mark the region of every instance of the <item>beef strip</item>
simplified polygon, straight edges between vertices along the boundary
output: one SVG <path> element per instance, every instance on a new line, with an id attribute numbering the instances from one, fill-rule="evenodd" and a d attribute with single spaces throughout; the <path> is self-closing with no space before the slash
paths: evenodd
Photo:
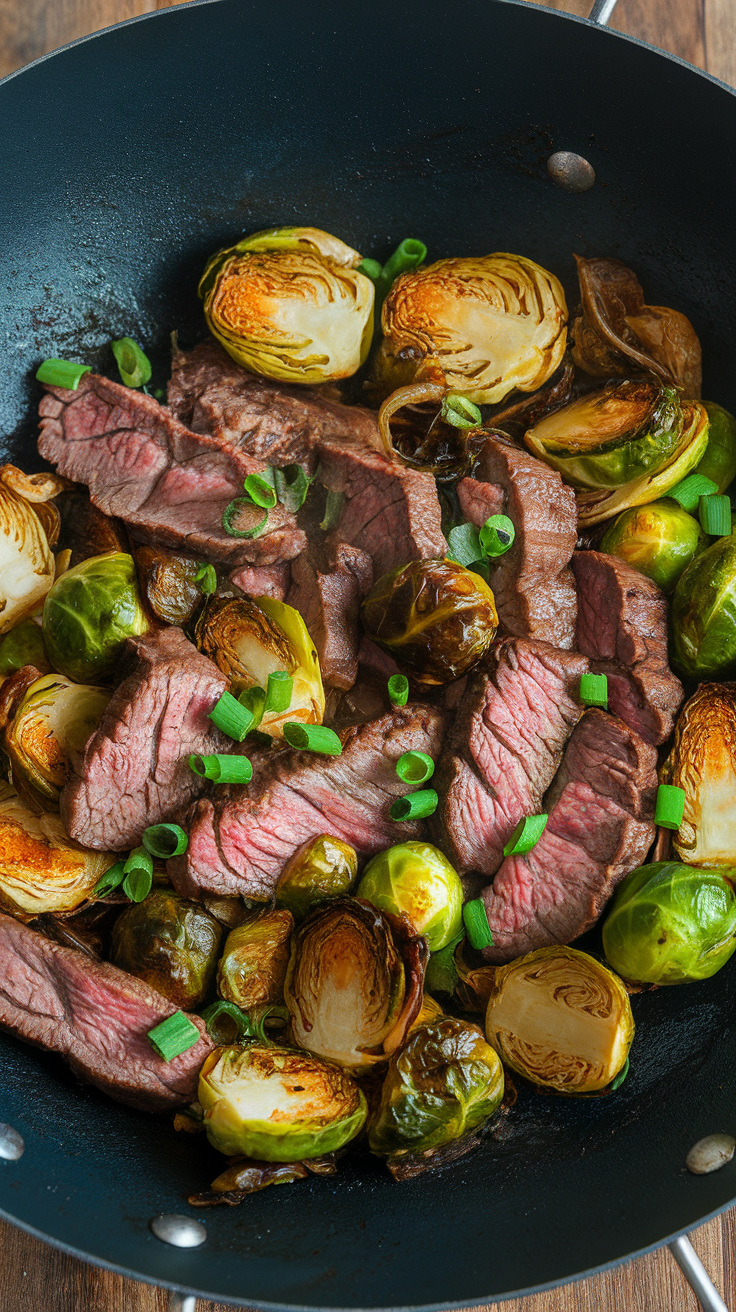
<path id="1" fill-rule="evenodd" d="M 107 962 L 97 961 L 76 949 L 60 945 L 10 917 L 0 914 L 0 1027 L 28 1043 L 64 1057 L 79 1078 L 88 1081 L 117 1100 L 147 1111 L 164 1111 L 191 1103 L 196 1098 L 199 1069 L 213 1046 L 198 1015 L 189 1017 L 202 1035 L 194 1046 L 168 1063 L 156 1055 L 146 1037 L 148 1032 L 178 1009 L 146 983 Z"/>
<path id="2" fill-rule="evenodd" d="M 287 563 L 268 566 L 255 566 L 247 565 L 241 566 L 230 574 L 230 581 L 243 592 L 252 597 L 267 596 L 280 601 L 286 600 L 291 578 L 290 565 Z"/>
<path id="3" fill-rule="evenodd" d="M 208 713 L 229 684 L 216 665 L 192 646 L 180 629 L 170 627 L 128 641 L 128 661 L 135 667 L 115 691 L 99 726 L 72 767 L 72 774 L 61 795 L 61 816 L 70 838 L 96 850 L 125 850 L 139 843 L 144 829 L 163 820 L 192 801 L 202 790 L 203 782 L 188 766 L 189 753 L 210 754 L 231 750 L 233 745 L 208 719 Z"/>
<path id="4" fill-rule="evenodd" d="M 445 725 L 445 713 L 432 706 L 416 703 L 394 708 L 377 720 L 344 732 L 342 756 L 327 758 L 308 753 L 274 752 L 269 759 L 254 761 L 254 778 L 248 786 L 218 790 L 214 800 L 201 799 L 191 809 L 184 823 L 189 833 L 188 852 L 167 864 L 176 889 L 188 896 L 198 896 L 201 890 L 264 899 L 271 897 L 284 863 L 303 842 L 323 832 L 344 840 L 362 855 L 370 855 L 399 842 L 420 837 L 424 829 L 420 822 L 392 822 L 387 812 L 395 798 L 411 790 L 396 775 L 396 761 L 407 750 L 420 750 L 437 757 Z"/>
<path id="5" fill-rule="evenodd" d="M 233 567 L 245 563 L 271 564 L 297 556 L 307 543 L 292 514 L 279 504 L 269 512 L 266 529 L 252 540 L 229 536 L 221 526 L 222 515 L 229 502 L 243 494 L 243 480 L 248 474 L 263 470 L 264 461 L 247 454 L 245 450 L 190 431 L 152 397 L 90 373 L 81 380 L 78 389 L 48 388 L 40 406 L 39 452 L 66 477 L 88 485 L 91 502 L 108 516 L 120 516 L 138 539 L 187 550 Z"/>
<path id="6" fill-rule="evenodd" d="M 493 672 L 471 674 L 455 715 L 452 729 L 435 777 L 440 803 L 432 822 L 433 833 L 453 864 L 462 872 L 474 870 L 491 876 L 503 860 L 503 847 L 521 818 L 542 810 L 542 799 L 557 770 L 567 740 L 582 711 L 578 695 L 581 675 L 588 670 L 588 660 L 576 653 L 557 650 L 544 643 L 515 638 L 502 640 L 495 648 Z"/>
<path id="7" fill-rule="evenodd" d="M 361 599 L 370 589 L 373 578 L 373 569 L 370 557 L 359 549 L 343 543 L 337 543 L 333 568 L 321 573 L 310 552 L 306 552 L 291 564 L 292 585 L 287 598 L 288 603 L 297 609 L 304 619 L 318 652 L 323 681 L 327 686 L 345 689 L 351 688 L 357 678 L 359 637 L 359 610 Z"/>
<path id="8" fill-rule="evenodd" d="M 660 745 L 670 736 L 676 715 L 684 696 L 682 685 L 669 668 L 667 656 L 667 601 L 654 582 L 617 557 L 596 551 L 577 551 L 572 558 L 578 591 L 577 648 L 591 659 L 591 669 L 607 675 L 609 708 L 640 734 L 649 743 Z"/>
<path id="9" fill-rule="evenodd" d="M 457 494 L 466 519 L 480 527 L 491 514 L 505 513 L 512 521 L 516 531 L 514 545 L 491 567 L 490 580 L 501 622 L 509 634 L 547 641 L 561 650 L 574 646 L 576 604 L 574 579 L 568 566 L 577 540 L 577 510 L 574 492 L 563 483 L 559 474 L 501 436 L 489 436 L 481 449 L 475 471 L 477 477 L 460 480 Z"/>
<path id="10" fill-rule="evenodd" d="M 656 750 L 621 720 L 596 708 L 585 713 L 571 736 L 564 758 L 545 805 L 550 818 L 540 840 L 527 855 L 508 857 L 482 895 L 494 941 L 483 953 L 486 960 L 497 965 L 545 945 L 574 941 L 597 920 L 621 877 L 642 862 L 655 836 L 654 809 L 657 787 Z"/>

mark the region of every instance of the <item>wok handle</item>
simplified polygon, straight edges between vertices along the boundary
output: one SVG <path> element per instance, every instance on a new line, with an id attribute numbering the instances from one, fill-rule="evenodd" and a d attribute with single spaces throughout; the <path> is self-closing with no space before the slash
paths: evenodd
<path id="1" fill-rule="evenodd" d="M 699 1302 L 704 1312 L 728 1312 L 727 1306 L 720 1296 L 687 1236 L 682 1236 L 669 1244 L 670 1250 Z"/>
<path id="2" fill-rule="evenodd" d="M 167 1312 L 196 1312 L 196 1298 L 192 1295 L 185 1295 L 173 1290 L 169 1297 Z"/>
<path id="3" fill-rule="evenodd" d="M 589 20 L 603 26 L 607 25 L 611 17 L 616 6 L 617 0 L 595 0 L 588 16 Z"/>

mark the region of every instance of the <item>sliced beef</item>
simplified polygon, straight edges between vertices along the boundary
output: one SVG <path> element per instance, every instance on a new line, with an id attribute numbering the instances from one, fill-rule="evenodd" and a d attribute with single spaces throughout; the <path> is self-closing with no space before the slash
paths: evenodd
<path id="1" fill-rule="evenodd" d="M 655 837 L 654 808 L 657 787 L 656 750 L 621 720 L 598 709 L 588 710 L 572 733 L 561 768 L 545 804 L 549 817 L 543 836 L 527 855 L 506 857 L 493 882 L 482 894 L 494 942 L 483 954 L 490 963 L 501 963 L 548 944 L 572 942 L 596 921 L 621 877 L 642 862 Z"/>
<path id="2" fill-rule="evenodd" d="M 334 567 L 322 573 L 310 553 L 306 552 L 291 564 L 292 585 L 287 598 L 289 604 L 296 608 L 304 619 L 318 652 L 323 681 L 328 686 L 343 689 L 351 688 L 357 678 L 359 638 L 359 609 L 361 600 L 370 588 L 373 580 L 373 569 L 370 557 L 358 548 L 340 542 L 335 549 Z"/>
<path id="3" fill-rule="evenodd" d="M 435 777 L 440 804 L 431 824 L 437 840 L 458 870 L 494 874 L 503 859 L 503 847 L 522 816 L 542 811 L 542 799 L 556 772 L 566 742 L 582 711 L 578 693 L 581 675 L 589 669 L 587 660 L 576 653 L 557 650 L 547 644 L 514 638 L 497 643 L 493 672 L 471 674 L 454 718 L 453 725 Z"/>
<path id="4" fill-rule="evenodd" d="M 440 709 L 419 703 L 393 708 L 377 720 L 345 732 L 342 756 L 329 758 L 307 753 L 279 752 L 257 768 L 249 786 L 218 790 L 214 800 L 199 799 L 184 822 L 189 834 L 188 852 L 167 864 L 176 889 L 187 895 L 198 896 L 201 890 L 265 899 L 270 897 L 285 863 L 302 842 L 323 832 L 343 840 L 367 856 L 399 842 L 419 837 L 424 829 L 421 823 L 394 823 L 387 814 L 394 799 L 410 790 L 396 775 L 396 761 L 406 750 L 419 750 L 438 757 L 446 720 Z"/>
<path id="5" fill-rule="evenodd" d="M 269 512 L 267 528 L 254 539 L 231 537 L 221 527 L 222 515 L 229 502 L 243 493 L 243 477 L 263 469 L 265 462 L 238 448 L 186 429 L 167 408 L 144 394 L 92 374 L 84 377 L 76 391 L 49 387 L 40 407 L 39 451 L 64 476 L 88 486 L 92 503 L 107 515 L 120 516 L 139 539 L 186 550 L 232 566 L 249 562 L 267 565 L 297 556 L 307 543 L 292 514 L 279 505 Z"/>
<path id="6" fill-rule="evenodd" d="M 243 592 L 253 597 L 266 596 L 282 601 L 286 600 L 291 578 L 290 565 L 287 563 L 268 566 L 241 566 L 232 572 L 230 576 L 231 582 Z"/>
<path id="7" fill-rule="evenodd" d="M 476 477 L 463 479 L 458 486 L 458 496 L 465 518 L 480 527 L 491 514 L 505 513 L 515 525 L 515 544 L 492 566 L 490 579 L 501 623 L 509 634 L 547 641 L 557 648 L 568 649 L 574 646 L 576 607 L 574 580 L 569 567 L 577 536 L 577 510 L 574 492 L 563 483 L 559 474 L 503 437 L 491 435 L 483 445 L 476 466 Z"/>
<path id="8" fill-rule="evenodd" d="M 578 591 L 577 648 L 591 659 L 591 669 L 608 676 L 609 709 L 624 720 L 649 743 L 660 745 L 670 736 L 676 715 L 684 696 L 682 685 L 669 668 L 667 654 L 667 603 L 664 595 L 653 581 L 617 557 L 596 551 L 582 551 L 574 553 L 573 564 Z"/>
<path id="9" fill-rule="evenodd" d="M 34 930 L 5 915 L 0 915 L 0 1027 L 26 1042 L 64 1057 L 78 1077 L 87 1081 L 119 1101 L 147 1111 L 164 1111 L 188 1104 L 196 1098 L 199 1068 L 212 1048 L 204 1023 L 197 1015 L 189 1017 L 202 1035 L 196 1045 L 168 1063 L 155 1055 L 146 1033 L 178 1009 L 150 986 L 109 963 L 95 960 L 81 951 L 52 942 Z"/>
<path id="10" fill-rule="evenodd" d="M 233 744 L 208 720 L 208 713 L 229 684 L 216 665 L 192 646 L 180 629 L 170 627 L 128 641 L 128 662 L 134 667 L 114 693 L 99 726 L 73 765 L 73 772 L 61 795 L 61 815 L 69 836 L 88 847 L 105 851 L 125 850 L 139 843 L 144 829 L 186 806 L 202 791 L 202 780 L 188 768 L 189 753 L 210 754 L 230 750 Z"/>

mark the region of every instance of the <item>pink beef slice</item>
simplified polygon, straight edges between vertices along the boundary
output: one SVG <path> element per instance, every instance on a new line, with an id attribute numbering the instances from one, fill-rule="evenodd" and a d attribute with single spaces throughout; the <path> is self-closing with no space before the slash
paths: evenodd
<path id="1" fill-rule="evenodd" d="M 335 549 L 333 567 L 321 573 L 311 552 L 306 552 L 291 564 L 292 585 L 287 600 L 303 617 L 318 652 L 323 681 L 327 686 L 347 690 L 355 683 L 358 670 L 359 630 L 359 609 L 362 598 L 370 589 L 373 578 L 372 562 L 367 553 L 344 543 L 338 543 Z"/>
<path id="2" fill-rule="evenodd" d="M 116 1100 L 149 1112 L 168 1111 L 196 1100 L 199 1070 L 212 1047 L 203 1021 L 196 1015 L 188 1016 L 199 1032 L 199 1040 L 185 1052 L 168 1063 L 156 1055 L 147 1038 L 148 1032 L 178 1009 L 146 983 L 107 962 L 97 961 L 79 951 L 48 940 L 39 933 L 5 915 L 0 915 L 0 1027 L 23 1041 L 63 1057 L 79 1078 L 89 1082 Z"/>
<path id="3" fill-rule="evenodd" d="M 684 695 L 682 685 L 669 668 L 667 645 L 667 603 L 664 595 L 654 582 L 617 557 L 596 551 L 581 551 L 574 554 L 573 564 L 578 590 L 577 648 L 591 659 L 591 670 L 607 674 L 609 708 L 640 734 L 649 743 L 660 745 L 669 738 Z"/>
<path id="4" fill-rule="evenodd" d="M 412 790 L 396 775 L 396 761 L 407 750 L 417 750 L 438 757 L 445 726 L 445 714 L 436 707 L 418 703 L 393 708 L 379 719 L 344 731 L 342 756 L 330 757 L 284 751 L 275 754 L 275 758 L 254 764 L 254 779 L 245 787 L 219 789 L 212 800 L 202 798 L 191 809 L 184 822 L 189 834 L 188 852 L 167 864 L 172 881 L 179 892 L 197 896 L 203 891 L 267 900 L 272 894 L 286 861 L 304 841 L 323 833 L 342 839 L 366 857 L 400 842 L 421 837 L 425 828 L 421 822 L 392 822 L 388 813 L 394 799 Z"/>
<path id="5" fill-rule="evenodd" d="M 597 708 L 587 711 L 573 732 L 559 772 L 544 806 L 550 816 L 541 838 L 527 855 L 507 857 L 482 895 L 494 943 L 482 952 L 489 963 L 500 964 L 543 946 L 574 941 L 598 919 L 619 880 L 643 861 L 655 837 L 654 810 L 657 787 L 657 751 L 621 720 Z"/>
<path id="6" fill-rule="evenodd" d="M 252 597 L 266 596 L 281 601 L 286 600 L 291 578 L 290 565 L 286 563 L 269 566 L 241 566 L 230 574 L 230 581 L 243 592 Z"/>
<path id="7" fill-rule="evenodd" d="M 213 726 L 207 715 L 229 684 L 214 663 L 195 649 L 179 628 L 169 627 L 128 641 L 127 663 L 134 668 L 114 692 L 99 726 L 72 767 L 72 774 L 61 795 L 61 817 L 70 836 L 84 846 L 103 851 L 126 850 L 140 843 L 144 829 L 165 819 L 186 806 L 202 792 L 203 782 L 188 766 L 189 754 L 213 754 L 231 751 L 234 743 Z"/>
<path id="8" fill-rule="evenodd" d="M 559 474 L 502 436 L 489 436 L 480 452 L 474 478 L 462 479 L 458 485 L 459 503 L 466 519 L 480 527 L 491 514 L 506 514 L 513 522 L 516 532 L 514 545 L 491 566 L 490 579 L 501 623 L 509 634 L 547 641 L 559 649 L 571 649 L 574 645 L 576 610 L 575 584 L 569 566 L 577 538 L 577 510 L 574 492 L 563 483 Z"/>
<path id="9" fill-rule="evenodd" d="M 489 877 L 503 861 L 503 847 L 522 817 L 542 811 L 542 799 L 557 770 L 566 743 L 583 710 L 579 697 L 580 678 L 588 669 L 588 660 L 579 654 L 552 648 L 549 644 L 515 638 L 497 643 L 492 672 L 470 674 L 434 780 L 441 801 L 431 823 L 435 838 L 459 872 L 478 871 Z"/>
<path id="10" fill-rule="evenodd" d="M 144 394 L 92 374 L 83 377 L 77 390 L 50 387 L 40 406 L 39 451 L 63 476 L 88 486 L 91 502 L 107 515 L 121 517 L 136 538 L 188 551 L 234 568 L 245 563 L 267 565 L 293 558 L 303 550 L 307 541 L 294 516 L 279 504 L 269 512 L 267 528 L 252 540 L 229 536 L 221 526 L 223 512 L 233 499 L 243 495 L 243 478 L 264 468 L 264 460 L 185 428 L 166 407 Z"/>

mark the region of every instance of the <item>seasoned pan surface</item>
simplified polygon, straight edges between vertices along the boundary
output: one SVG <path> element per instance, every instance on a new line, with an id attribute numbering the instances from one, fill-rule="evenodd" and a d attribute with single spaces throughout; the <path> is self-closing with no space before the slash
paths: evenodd
<path id="1" fill-rule="evenodd" d="M 335 0 L 310 11 L 288 0 L 275 11 L 240 0 L 213 0 L 126 24 L 42 61 L 0 86 L 0 265 L 3 458 L 34 462 L 34 365 L 45 355 L 68 355 L 106 367 L 106 341 L 125 334 L 165 346 L 172 327 L 188 345 L 203 332 L 195 284 L 206 253 L 242 232 L 277 223 L 315 223 L 380 258 L 405 234 L 422 236 L 434 257 L 506 249 L 528 255 L 560 274 L 573 294 L 573 253 L 618 255 L 644 278 L 650 302 L 676 305 L 691 317 L 703 341 L 706 394 L 736 409 L 735 323 L 736 96 L 712 80 L 635 42 L 529 5 L 465 1 L 452 10 L 431 0 L 420 10 L 382 0 L 353 12 Z M 148 1220 L 161 1211 L 190 1211 L 184 1199 L 213 1176 L 214 1157 L 201 1143 L 78 1085 L 60 1062 L 3 1038 L 0 1116 L 25 1135 L 26 1153 L 0 1171 L 0 1206 L 10 1218 L 81 1254 L 141 1276 L 255 1306 L 394 1307 L 482 1302 L 567 1279 L 645 1248 L 727 1206 L 736 1198 L 736 1162 L 713 1176 L 694 1178 L 684 1170 L 684 1155 L 695 1138 L 733 1126 L 736 963 L 705 984 L 638 995 L 633 1001 L 638 1030 L 630 1076 L 616 1097 L 567 1101 L 522 1090 L 502 1137 L 442 1172 L 398 1186 L 370 1158 L 352 1160 L 339 1176 L 266 1191 L 239 1207 L 203 1213 L 209 1239 L 201 1250 L 169 1250 L 150 1235 Z M 593 191 L 570 197 L 549 182 L 544 163 L 552 149 L 579 150 L 598 171 Z"/>

